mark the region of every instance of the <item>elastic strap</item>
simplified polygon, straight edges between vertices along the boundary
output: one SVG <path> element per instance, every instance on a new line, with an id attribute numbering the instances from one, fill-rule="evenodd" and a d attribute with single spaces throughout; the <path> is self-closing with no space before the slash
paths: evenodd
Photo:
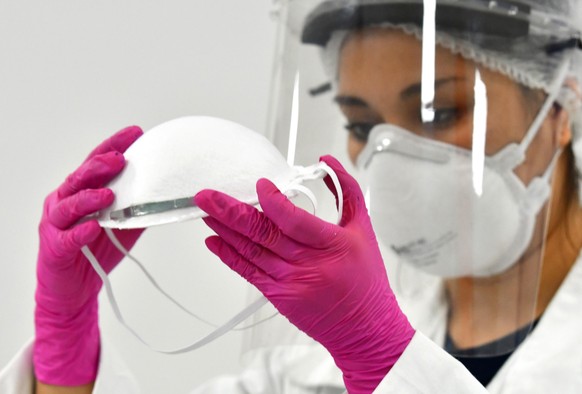
<path id="1" fill-rule="evenodd" d="M 106 234 L 115 247 L 129 259 L 134 262 L 158 292 L 159 292 L 167 298 L 180 309 L 201 322 L 210 326 L 216 327 L 215 325 L 190 311 L 160 287 L 157 282 L 140 261 L 130 254 L 128 250 L 121 244 L 113 232 L 110 228 L 103 228 Z M 105 278 L 101 277 L 104 284 L 110 281 L 106 275 Z M 113 297 L 113 301 L 115 302 L 115 297 Z"/>
<path id="2" fill-rule="evenodd" d="M 312 215 L 316 215 L 318 207 L 317 200 L 314 194 L 311 190 L 304 186 L 298 183 L 293 183 L 280 191 L 290 198 L 295 197 L 296 193 L 304 194 L 309 200 L 312 206 Z"/>
<path id="3" fill-rule="evenodd" d="M 343 193 L 341 185 L 338 177 L 334 170 L 330 167 L 324 162 L 321 162 L 317 165 L 325 177 L 325 175 L 329 175 L 334 185 L 337 195 L 337 199 L 338 207 L 337 205 L 338 215 L 337 224 L 339 225 L 343 216 Z"/>
<path id="4" fill-rule="evenodd" d="M 195 319 L 213 328 L 218 328 L 220 325 L 211 322 L 192 312 L 169 294 L 161 287 L 141 262 L 130 253 L 117 238 L 111 228 L 103 228 L 106 234 L 114 246 L 127 258 L 134 262 L 146 277 L 156 290 L 160 293 L 181 310 Z M 273 315 L 247 326 L 234 328 L 233 331 L 242 331 L 253 327 L 276 316 L 276 314 Z"/>
<path id="5" fill-rule="evenodd" d="M 166 350 L 157 348 L 151 345 L 142 338 L 125 320 L 121 312 L 117 302 L 110 282 L 107 275 L 92 252 L 87 246 L 83 246 L 81 250 L 103 282 L 104 287 L 110 304 L 115 315 L 119 322 L 141 342 L 149 348 L 157 352 L 167 354 L 180 354 L 195 350 L 215 340 L 229 331 L 234 330 L 236 326 L 259 310 L 264 305 L 269 301 L 263 297 L 258 299 L 246 307 L 225 323 L 206 336 L 192 344 L 184 347 L 173 350 Z M 147 271 L 139 261 L 131 256 L 127 252 L 110 230 L 109 231 L 109 236 L 116 247 L 137 264 L 157 290 L 169 299 L 182 310 L 204 323 L 216 327 L 216 325 L 205 320 L 194 314 L 187 309 L 161 289 L 153 277 Z M 250 328 L 265 321 L 271 319 L 275 314 L 243 328 L 245 329 Z"/>
<path id="6" fill-rule="evenodd" d="M 312 166 L 306 167 L 295 166 L 295 169 L 299 171 L 300 175 L 296 180 L 286 187 L 280 190 L 281 192 L 289 197 L 293 197 L 295 191 L 305 195 L 310 201 L 312 205 L 314 215 L 316 215 L 318 206 L 316 198 L 312 191 L 303 185 L 302 182 L 310 180 L 316 180 L 324 178 L 326 176 L 330 176 L 336 190 L 338 203 L 337 209 L 338 211 L 338 217 L 336 225 L 340 223 L 343 213 L 343 193 L 339 179 L 336 174 L 335 171 L 324 162 L 320 162 L 317 164 Z"/>
<path id="7" fill-rule="evenodd" d="M 528 203 L 523 207 L 533 213 L 537 213 L 550 196 L 551 192 L 551 178 L 558 161 L 558 159 L 562 152 L 562 149 L 558 149 L 554 155 L 547 169 L 542 175 L 533 179 L 527 187 Z"/>
<path id="8" fill-rule="evenodd" d="M 553 84 L 552 85 L 550 94 L 549 94 L 536 118 L 520 144 L 520 147 L 523 152 L 526 152 L 529 146 L 539 131 L 543 122 L 544 122 L 547 115 L 560 95 L 563 84 L 566 79 L 570 66 L 570 60 L 566 60 L 561 65 Z"/>

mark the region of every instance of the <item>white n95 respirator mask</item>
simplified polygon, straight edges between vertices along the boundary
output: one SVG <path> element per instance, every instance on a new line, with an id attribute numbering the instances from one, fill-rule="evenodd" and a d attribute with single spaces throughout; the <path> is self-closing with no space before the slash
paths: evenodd
<path id="1" fill-rule="evenodd" d="M 303 181 L 321 178 L 329 169 L 323 162 L 309 167 L 289 166 L 281 154 L 264 136 L 233 122 L 217 118 L 193 116 L 180 118 L 164 123 L 148 131 L 125 152 L 126 167 L 121 174 L 108 185 L 117 197 L 112 206 L 101 214 L 99 221 L 102 227 L 119 229 L 142 228 L 200 218 L 205 213 L 194 205 L 193 198 L 202 189 L 214 189 L 230 195 L 244 202 L 255 205 L 258 201 L 254 186 L 259 178 L 268 178 L 283 192 L 297 190 L 306 191 L 300 186 Z"/>
<path id="2" fill-rule="evenodd" d="M 551 191 L 550 179 L 559 153 L 558 151 L 544 173 L 526 185 L 515 174 L 514 169 L 525 160 L 525 153 L 554 101 L 550 96 L 520 144 L 510 144 L 494 155 L 481 159 L 481 170 L 476 172 L 474 152 L 444 142 L 428 139 L 394 125 L 386 124 L 378 125 L 372 130 L 367 145 L 358 158 L 357 166 L 366 178 L 368 205 L 374 228 L 380 240 L 394 251 L 404 262 L 433 275 L 444 278 L 475 277 L 489 277 L 503 272 L 517 262 L 531 242 L 538 214 L 548 199 Z"/>
<path id="3" fill-rule="evenodd" d="M 255 189 L 256 182 L 261 178 L 268 178 L 285 194 L 292 197 L 298 193 L 305 194 L 310 200 L 315 211 L 317 207 L 315 195 L 301 183 L 330 175 L 338 193 L 342 193 L 336 174 L 323 162 L 308 167 L 290 166 L 276 148 L 263 136 L 238 124 L 218 118 L 193 116 L 176 119 L 162 124 L 145 133 L 125 153 L 126 167 L 108 186 L 114 193 L 116 198 L 112 206 L 100 213 L 98 221 L 116 247 L 130 259 L 136 263 L 156 289 L 182 310 L 200 320 L 215 327 L 213 332 L 190 346 L 175 350 L 156 349 L 147 343 L 125 322 L 117 304 L 108 278 L 91 251 L 85 245 L 83 252 L 102 279 L 111 305 L 118 320 L 142 342 L 158 352 L 173 354 L 187 352 L 201 347 L 234 328 L 268 302 L 263 296 L 221 326 L 211 324 L 195 315 L 159 287 L 157 283 L 140 262 L 136 259 L 120 244 L 111 230 L 143 228 L 201 218 L 206 214 L 195 205 L 193 198 L 202 189 L 213 189 L 226 193 L 248 204 L 257 205 L 258 199 Z M 338 212 L 341 219 L 341 204 Z"/>

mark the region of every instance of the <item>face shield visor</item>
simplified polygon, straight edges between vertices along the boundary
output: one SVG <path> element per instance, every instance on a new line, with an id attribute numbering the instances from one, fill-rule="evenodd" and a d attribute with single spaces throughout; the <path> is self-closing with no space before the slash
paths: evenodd
<path id="1" fill-rule="evenodd" d="M 562 147 L 557 143 L 562 128 L 560 98 L 580 36 L 564 16 L 533 1 L 398 1 L 394 0 L 298 1 L 279 2 L 278 17 L 281 23 L 278 57 L 275 67 L 269 137 L 295 164 L 310 163 L 317 156 L 330 153 L 355 166 L 351 169 L 361 183 L 378 240 L 385 251 L 385 261 L 390 279 L 401 305 L 415 327 L 454 354 L 466 356 L 492 356 L 510 353 L 523 341 L 541 315 L 536 305 L 542 265 L 553 174 Z M 269 321 L 250 332 L 247 346 L 251 349 L 299 341 L 291 328 L 285 333 L 269 329 Z"/>

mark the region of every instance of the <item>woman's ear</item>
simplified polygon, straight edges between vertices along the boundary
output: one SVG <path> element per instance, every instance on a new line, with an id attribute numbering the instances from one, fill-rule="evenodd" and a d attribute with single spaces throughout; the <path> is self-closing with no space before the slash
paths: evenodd
<path id="1" fill-rule="evenodd" d="M 566 146 L 572 139 L 572 127 L 573 121 L 572 114 L 575 114 L 582 109 L 582 89 L 577 78 L 573 77 L 566 78 L 566 80 L 562 89 L 566 89 L 566 97 L 565 102 L 555 106 L 556 143 L 562 148 Z M 578 115 L 574 115 L 575 118 Z"/>
<path id="2" fill-rule="evenodd" d="M 563 148 L 572 140 L 572 130 L 571 121 L 569 113 L 564 108 L 559 107 L 555 109 L 554 129 L 555 131 L 555 142 L 558 147 Z"/>

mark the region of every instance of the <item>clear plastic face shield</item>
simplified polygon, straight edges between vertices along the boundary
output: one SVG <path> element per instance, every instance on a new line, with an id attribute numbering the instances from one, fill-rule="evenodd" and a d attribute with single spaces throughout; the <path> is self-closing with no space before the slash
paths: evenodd
<path id="1" fill-rule="evenodd" d="M 300 1 L 278 2 L 277 14 L 281 24 L 278 58 L 274 73 L 270 132 L 272 141 L 297 163 L 310 162 L 318 155 L 332 153 L 352 167 L 364 190 L 377 237 L 385 251 L 385 261 L 392 285 L 413 325 L 455 355 L 490 356 L 509 353 L 525 339 L 540 315 L 537 303 L 552 190 L 552 176 L 563 148 L 558 141 L 565 126 L 560 99 L 573 55 L 579 43 L 579 33 L 550 9 L 539 6 L 540 1 L 458 1 L 420 0 Z M 291 333 L 273 335 L 268 322 L 252 330 L 249 348 L 285 344 Z"/>

